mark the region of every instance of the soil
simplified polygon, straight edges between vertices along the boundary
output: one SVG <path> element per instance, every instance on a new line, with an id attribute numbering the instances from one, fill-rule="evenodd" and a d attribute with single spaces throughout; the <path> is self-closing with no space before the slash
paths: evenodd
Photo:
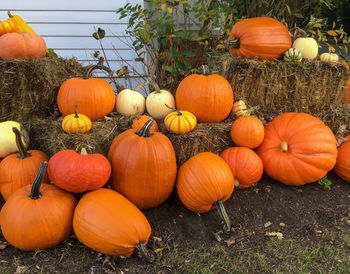
<path id="1" fill-rule="evenodd" d="M 236 189 L 230 199 L 224 204 L 232 222 L 232 232 L 223 234 L 220 218 L 215 210 L 205 214 L 195 214 L 186 209 L 181 203 L 175 193 L 161 206 L 144 212 L 152 227 L 152 233 L 148 248 L 154 251 L 158 251 L 156 262 L 150 264 L 138 258 L 136 253 L 129 258 L 109 258 L 89 249 L 81 244 L 77 238 L 73 235 L 63 243 L 52 249 L 38 252 L 23 252 L 8 245 L 0 251 L 0 266 L 5 267 L 8 273 L 36 272 L 53 273 L 122 273 L 168 273 L 181 272 L 181 265 L 162 258 L 167 251 L 205 249 L 219 245 L 230 250 L 238 256 L 242 247 L 246 249 L 259 247 L 271 238 L 265 233 L 278 232 L 282 233 L 284 238 L 313 243 L 323 243 L 337 246 L 350 251 L 350 241 L 337 234 L 338 229 L 350 231 L 350 184 L 338 178 L 332 171 L 327 178 L 332 181 L 331 189 L 327 190 L 317 183 L 310 184 L 299 187 L 290 187 L 265 177 L 256 185 L 251 188 L 243 190 Z M 6 242 L 1 235 L 1 241 Z"/>

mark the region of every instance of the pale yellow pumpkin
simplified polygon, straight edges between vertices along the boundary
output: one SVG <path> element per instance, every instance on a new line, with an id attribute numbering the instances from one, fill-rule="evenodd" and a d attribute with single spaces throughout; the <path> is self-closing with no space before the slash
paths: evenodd
<path id="1" fill-rule="evenodd" d="M 297 49 L 300 51 L 303 58 L 311 60 L 317 57 L 318 55 L 318 45 L 317 41 L 313 38 L 309 37 L 298 37 L 293 43 L 292 47 Z"/>
<path id="2" fill-rule="evenodd" d="M 16 142 L 16 138 L 15 134 L 12 129 L 14 127 L 18 128 L 20 132 L 22 137 L 22 141 L 25 148 L 28 148 L 29 142 L 29 138 L 26 132 L 20 123 L 19 123 L 15 121 L 7 121 L 0 123 L 0 158 L 3 158 L 10 154 L 18 151 L 18 148 Z"/>
<path id="3" fill-rule="evenodd" d="M 119 92 L 116 98 L 116 109 L 118 113 L 125 116 L 138 115 L 143 114 L 145 111 L 145 98 L 142 94 L 138 92 L 139 89 L 147 84 L 147 82 L 139 84 L 134 90 L 129 89 L 125 89 Z"/>
<path id="4" fill-rule="evenodd" d="M 337 54 L 333 53 L 324 53 L 320 55 L 320 59 L 321 61 L 330 62 L 338 62 L 339 58 L 339 56 Z"/>
<path id="5" fill-rule="evenodd" d="M 157 84 L 153 83 L 151 83 L 155 86 L 155 91 L 152 92 L 147 96 L 146 101 L 146 109 L 149 115 L 153 117 L 155 119 L 162 119 L 166 117 L 172 110 L 165 105 L 167 105 L 172 108 L 175 108 L 175 101 L 174 97 L 169 91 L 165 90 L 161 90 Z"/>

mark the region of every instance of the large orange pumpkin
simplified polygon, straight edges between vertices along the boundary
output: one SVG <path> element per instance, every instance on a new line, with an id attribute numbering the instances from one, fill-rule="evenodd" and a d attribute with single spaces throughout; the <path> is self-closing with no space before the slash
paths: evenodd
<path id="1" fill-rule="evenodd" d="M 202 152 L 192 157 L 181 166 L 178 172 L 177 183 L 176 182 L 177 192 L 182 203 L 190 210 L 197 213 L 205 213 L 216 207 L 224 222 L 224 229 L 229 232 L 230 228 L 230 221 L 224 208 L 223 204 L 231 195 L 234 189 L 234 178 L 230 169 L 224 160 L 215 154 L 210 152 Z"/>
<path id="2" fill-rule="evenodd" d="M 138 248 L 144 256 L 145 244 L 147 243 L 151 233 L 151 228 L 149 223 L 143 213 L 139 210 L 128 200 L 120 194 L 110 189 L 105 189 L 101 189 L 89 192 L 81 198 L 77 206 L 74 214 L 73 225 L 74 231 L 80 242 L 92 249 L 107 255 L 114 256 L 129 256 L 133 253 L 135 248 Z"/>
<path id="3" fill-rule="evenodd" d="M 46 43 L 42 37 L 35 33 L 6 33 L 0 37 L 0 58 L 5 60 L 24 59 L 30 59 L 41 58 L 45 56 L 47 51 Z"/>
<path id="4" fill-rule="evenodd" d="M 71 193 L 66 192 L 51 184 L 41 184 L 46 168 L 47 162 L 44 162 L 40 168 L 37 176 L 32 186 L 28 185 L 21 188 L 11 195 L 4 205 L 1 210 L 1 229 L 5 238 L 10 244 L 19 249 L 27 251 L 40 250 L 53 247 L 63 241 L 71 234 L 73 227 L 73 214 L 77 201 Z"/>
<path id="5" fill-rule="evenodd" d="M 177 171 L 175 152 L 171 142 L 166 136 L 159 132 L 150 133 L 150 129 L 154 123 L 151 117 L 137 133 L 132 129 L 126 130 L 115 138 L 112 143 L 108 153 L 108 157 L 112 166 L 112 187 L 127 198 L 140 209 L 146 209 L 153 208 L 164 202 L 170 195 L 173 190 L 175 183 Z"/>
<path id="6" fill-rule="evenodd" d="M 15 191 L 26 185 L 31 185 L 36 177 L 40 167 L 43 161 L 48 161 L 49 157 L 46 153 L 38 150 L 27 150 L 22 140 L 22 136 L 18 128 L 14 127 L 12 129 L 16 137 L 16 142 L 18 149 L 19 153 L 13 153 L 9 155 L 3 159 L 0 164 L 0 190 L 3 197 L 6 201 Z M 50 183 L 46 172 L 43 179 L 43 183 Z"/>
<path id="7" fill-rule="evenodd" d="M 233 25 L 228 39 L 229 49 L 231 53 L 237 56 L 249 58 L 257 57 L 261 59 L 271 60 L 280 58 L 286 50 L 292 47 L 291 37 L 287 28 L 281 22 L 269 17 L 257 17 L 255 18 L 250 18 L 242 20 Z"/>
<path id="8" fill-rule="evenodd" d="M 113 111 L 115 104 L 115 94 L 111 85 L 106 80 L 99 78 L 90 78 L 93 71 L 97 69 L 105 70 L 110 73 L 110 69 L 104 66 L 98 65 L 94 65 L 87 68 L 83 78 L 71 78 L 64 81 L 58 91 L 57 102 L 59 109 L 62 115 L 66 116 L 74 113 L 75 107 L 77 105 L 76 112 L 87 116 L 92 120 L 100 119 Z"/>
<path id="9" fill-rule="evenodd" d="M 327 126 L 319 119 L 309 114 L 303 113 L 286 113 L 278 116 L 265 126 L 265 137 L 263 142 L 256 151 L 263 161 L 264 170 L 268 176 L 285 184 L 296 186 L 317 181 L 326 175 L 335 166 L 337 155 L 337 148 L 336 139 L 331 129 Z"/>
<path id="10" fill-rule="evenodd" d="M 188 76 L 181 81 L 176 91 L 176 105 L 177 109 L 188 111 L 195 115 L 199 122 L 214 123 L 223 121 L 230 113 L 233 105 L 233 101 L 234 97 L 232 88 L 228 81 L 222 76 L 215 74 L 210 75 L 208 69 L 205 65 L 203 68 L 203 74 L 193 74 Z"/>
<path id="11" fill-rule="evenodd" d="M 350 139 L 350 135 L 346 137 L 349 141 L 344 141 L 338 148 L 338 152 L 336 164 L 334 170 L 337 175 L 344 180 L 348 182 L 350 182 Z"/>
<path id="12" fill-rule="evenodd" d="M 235 186 L 241 189 L 248 188 L 259 181 L 263 174 L 263 164 L 261 158 L 252 150 L 246 147 L 230 147 L 222 152 L 220 155 L 225 161 L 229 166 L 231 170 L 234 177 L 235 182 Z"/>

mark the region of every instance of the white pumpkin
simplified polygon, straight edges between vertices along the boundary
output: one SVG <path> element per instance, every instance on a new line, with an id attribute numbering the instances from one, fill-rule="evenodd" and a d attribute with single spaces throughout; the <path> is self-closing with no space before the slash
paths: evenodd
<path id="1" fill-rule="evenodd" d="M 155 90 L 148 95 L 146 99 L 146 109 L 149 115 L 153 117 L 155 119 L 162 119 L 172 112 L 175 107 L 175 100 L 173 95 L 169 91 L 165 90 L 161 90 L 157 84 L 153 83 Z"/>
<path id="2" fill-rule="evenodd" d="M 7 121 L 0 123 L 0 158 L 3 158 L 12 153 L 18 152 L 18 148 L 16 144 L 16 139 L 15 134 L 11 128 L 15 127 L 19 129 L 22 136 L 22 141 L 26 148 L 27 148 L 29 144 L 29 140 L 28 136 L 26 132 L 22 127 L 21 124 L 15 121 Z"/>
<path id="3" fill-rule="evenodd" d="M 321 61 L 330 62 L 338 62 L 338 61 L 339 58 L 337 54 L 333 53 L 322 53 L 320 57 Z"/>
<path id="4" fill-rule="evenodd" d="M 300 51 L 303 58 L 311 60 L 317 57 L 318 55 L 318 44 L 314 38 L 308 37 L 299 37 L 301 38 L 297 38 L 293 43 L 292 47 L 297 49 Z"/>
<path id="5" fill-rule="evenodd" d="M 120 114 L 125 116 L 138 115 L 143 114 L 145 111 L 145 97 L 137 91 L 140 88 L 147 84 L 143 83 L 139 85 L 133 90 L 129 89 L 125 89 L 119 92 L 116 98 L 116 111 Z"/>

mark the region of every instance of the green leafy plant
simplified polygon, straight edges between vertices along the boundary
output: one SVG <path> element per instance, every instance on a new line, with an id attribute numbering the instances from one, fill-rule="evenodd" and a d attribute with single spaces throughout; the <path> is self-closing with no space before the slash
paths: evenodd
<path id="1" fill-rule="evenodd" d="M 332 182 L 326 178 L 328 177 L 326 176 L 318 180 L 318 184 L 324 188 L 326 190 L 330 190 L 331 188 Z"/>

